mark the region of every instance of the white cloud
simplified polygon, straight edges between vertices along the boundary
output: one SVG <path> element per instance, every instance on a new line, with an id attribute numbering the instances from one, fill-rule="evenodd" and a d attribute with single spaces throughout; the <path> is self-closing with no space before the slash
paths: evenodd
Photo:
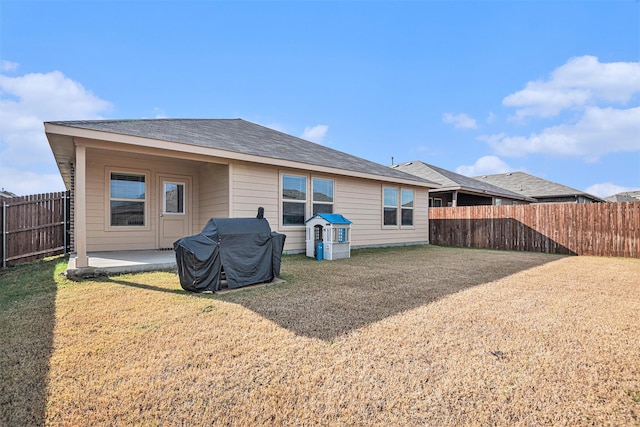
<path id="1" fill-rule="evenodd" d="M 475 129 L 478 127 L 475 119 L 474 119 L 463 113 L 455 115 L 451 113 L 444 113 L 442 119 L 444 123 L 451 124 L 456 128 L 469 129 Z"/>
<path id="2" fill-rule="evenodd" d="M 7 72 L 11 72 L 16 71 L 19 65 L 18 63 L 12 62 L 7 60 L 4 60 L 0 61 L 0 71 Z"/>
<path id="3" fill-rule="evenodd" d="M 469 176 L 476 176 L 503 173 L 513 171 L 513 168 L 512 168 L 498 157 L 496 156 L 486 156 L 479 158 L 472 166 L 463 165 L 456 168 L 456 172 L 462 175 Z"/>
<path id="4" fill-rule="evenodd" d="M 87 90 L 79 83 L 72 80 L 59 71 L 11 77 L 0 74 L 0 127 L 2 131 L 0 138 L 0 185 L 9 191 L 18 193 L 15 188 L 43 189 L 35 192 L 55 191 L 49 187 L 58 171 L 44 132 L 43 122 L 55 120 L 99 119 L 101 112 L 107 111 L 111 107 L 110 103 L 97 97 Z M 60 186 L 56 191 L 64 190 L 59 179 Z"/>
<path id="5" fill-rule="evenodd" d="M 521 120 L 528 116 L 550 117 L 555 116 L 566 109 L 581 108 L 601 102 L 612 103 L 623 105 L 629 102 L 636 93 L 640 92 L 640 62 L 628 62 L 600 63 L 597 57 L 591 56 L 583 56 L 569 59 L 566 63 L 552 72 L 548 80 L 528 82 L 524 89 L 509 95 L 503 101 L 504 106 L 518 107 L 515 118 Z"/>
<path id="6" fill-rule="evenodd" d="M 533 133 L 529 136 L 508 136 L 501 134 L 479 137 L 488 142 L 498 155 L 517 157 L 535 153 L 581 157 L 588 161 L 595 161 L 606 153 L 640 151 L 640 107 L 623 110 L 615 109 L 610 107 L 606 108 L 591 107 L 586 109 L 580 120 L 574 124 L 563 124 L 547 128 L 538 133 Z"/>
<path id="7" fill-rule="evenodd" d="M 638 188 L 634 188 L 621 186 L 608 182 L 604 183 L 600 183 L 592 185 L 585 190 L 587 193 L 603 198 L 611 196 L 615 194 L 625 192 L 638 191 Z"/>
<path id="8" fill-rule="evenodd" d="M 323 140 L 328 130 L 328 125 L 318 125 L 311 127 L 305 127 L 304 131 L 301 138 L 314 142 L 318 143 L 322 143 Z"/>

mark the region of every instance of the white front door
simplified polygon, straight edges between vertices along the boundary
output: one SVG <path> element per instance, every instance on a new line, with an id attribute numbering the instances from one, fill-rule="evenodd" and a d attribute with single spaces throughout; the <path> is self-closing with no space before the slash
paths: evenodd
<path id="1" fill-rule="evenodd" d="M 174 242 L 180 238 L 191 234 L 190 190 L 190 181 L 189 177 L 170 176 L 161 175 L 158 180 L 160 187 L 160 195 L 159 200 L 161 204 L 160 209 L 159 228 L 159 248 L 172 248 Z"/>

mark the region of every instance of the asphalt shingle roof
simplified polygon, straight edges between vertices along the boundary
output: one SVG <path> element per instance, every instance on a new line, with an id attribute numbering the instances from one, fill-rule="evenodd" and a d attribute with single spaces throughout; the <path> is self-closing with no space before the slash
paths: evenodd
<path id="1" fill-rule="evenodd" d="M 413 161 L 392 166 L 394 168 L 415 175 L 440 184 L 443 187 L 435 191 L 443 189 L 452 190 L 465 190 L 485 194 L 495 195 L 519 200 L 532 199 L 525 195 L 518 193 L 472 178 L 432 165 L 419 161 Z"/>
<path id="2" fill-rule="evenodd" d="M 57 125 L 92 130 L 212 148 L 239 153 L 333 168 L 419 182 L 423 184 L 434 184 L 423 179 L 401 171 L 395 170 L 383 165 L 308 141 L 241 119 L 142 119 L 140 120 L 89 120 L 48 122 Z"/>
<path id="3" fill-rule="evenodd" d="M 630 192 L 624 192 L 615 194 L 604 199 L 610 202 L 635 202 L 640 201 L 640 191 L 632 191 Z"/>
<path id="4" fill-rule="evenodd" d="M 478 176 L 473 178 L 478 180 L 498 186 L 529 197 L 538 198 L 561 197 L 566 197 L 578 195 L 585 196 L 595 200 L 602 200 L 592 195 L 584 192 L 561 184 L 550 181 L 522 172 L 509 172 L 511 173 Z"/>

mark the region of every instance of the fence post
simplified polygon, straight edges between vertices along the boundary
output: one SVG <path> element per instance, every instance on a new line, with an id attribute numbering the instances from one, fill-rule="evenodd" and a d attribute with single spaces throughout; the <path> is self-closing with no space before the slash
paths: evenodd
<path id="1" fill-rule="evenodd" d="M 67 253 L 67 209 L 66 196 L 66 192 L 63 192 L 62 195 L 63 220 L 63 254 L 66 255 Z"/>
<path id="2" fill-rule="evenodd" d="M 7 237 L 7 232 L 6 228 L 7 228 L 6 224 L 7 220 L 6 215 L 7 211 L 6 206 L 6 202 L 7 201 L 3 200 L 3 204 L 2 211 L 3 209 L 2 222 L 2 249 L 3 247 L 2 254 L 2 267 L 6 269 L 7 252 L 6 254 L 7 247 L 6 243 Z"/>

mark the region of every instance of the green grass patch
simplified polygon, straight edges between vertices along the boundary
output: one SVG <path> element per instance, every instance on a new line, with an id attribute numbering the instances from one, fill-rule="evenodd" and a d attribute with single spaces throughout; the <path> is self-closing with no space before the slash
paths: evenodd
<path id="1" fill-rule="evenodd" d="M 59 280 L 58 274 L 66 269 L 67 261 L 66 257 L 56 257 L 45 260 L 22 264 L 4 269 L 0 269 L 0 310 L 6 309 L 12 304 L 25 299 L 32 298 L 53 293 L 55 293 L 57 284 Z"/>

